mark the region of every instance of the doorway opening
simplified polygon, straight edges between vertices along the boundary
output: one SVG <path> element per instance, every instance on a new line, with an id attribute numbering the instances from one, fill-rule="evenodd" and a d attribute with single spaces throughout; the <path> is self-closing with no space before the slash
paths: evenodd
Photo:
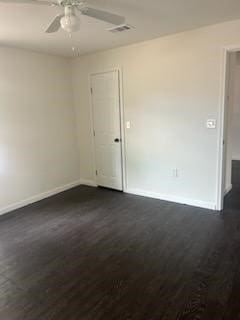
<path id="1" fill-rule="evenodd" d="M 234 50 L 236 51 L 227 51 L 226 56 L 225 88 L 224 109 L 223 141 L 223 154 L 222 177 L 221 209 L 231 208 L 232 209 L 240 209 L 240 51 Z"/>

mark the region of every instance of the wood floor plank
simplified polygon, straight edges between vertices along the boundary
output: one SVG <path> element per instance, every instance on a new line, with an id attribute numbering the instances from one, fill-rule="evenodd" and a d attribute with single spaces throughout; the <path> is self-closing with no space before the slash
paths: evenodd
<path id="1" fill-rule="evenodd" d="M 238 301 L 235 297 L 239 296 L 239 268 L 240 211 L 228 207 L 221 215 L 208 210 L 130 195 L 99 188 L 93 188 L 81 186 L 16 211 L 10 214 L 0 217 L 0 319 L 7 320 L 128 320 L 188 320 L 192 319 L 211 320 L 233 320 L 238 319 Z"/>

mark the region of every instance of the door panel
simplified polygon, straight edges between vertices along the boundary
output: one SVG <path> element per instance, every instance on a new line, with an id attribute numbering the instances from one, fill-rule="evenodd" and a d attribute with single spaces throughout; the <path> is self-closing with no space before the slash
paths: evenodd
<path id="1" fill-rule="evenodd" d="M 119 71 L 112 71 L 91 76 L 92 97 L 93 113 L 95 152 L 97 172 L 97 185 L 112 188 L 118 190 L 123 190 L 122 175 L 122 146 L 121 141 L 120 108 Z M 113 141 L 118 138 L 119 142 Z"/>

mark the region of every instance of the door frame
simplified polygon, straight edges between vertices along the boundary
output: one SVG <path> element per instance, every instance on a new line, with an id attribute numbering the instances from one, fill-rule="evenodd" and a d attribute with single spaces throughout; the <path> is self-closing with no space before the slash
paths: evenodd
<path id="1" fill-rule="evenodd" d="M 228 80 L 227 77 L 229 69 L 228 60 L 229 62 L 229 54 L 240 51 L 240 45 L 236 45 L 232 46 L 224 47 L 222 52 L 221 65 L 221 72 L 220 103 L 219 124 L 218 143 L 217 166 L 217 182 L 216 209 L 219 211 L 223 210 L 225 191 L 225 186 L 223 185 L 224 181 L 225 169 L 225 164 L 226 156 L 225 152 L 226 148 L 224 148 L 224 143 L 227 143 L 226 141 L 224 142 L 225 136 L 228 106 L 227 101 Z"/>
<path id="2" fill-rule="evenodd" d="M 92 145 L 93 165 L 93 170 L 94 182 L 97 187 L 97 181 L 96 172 L 97 168 L 96 161 L 95 142 L 94 135 L 94 115 L 92 95 L 91 88 L 91 80 L 92 76 L 112 72 L 118 72 L 119 78 L 119 102 L 120 114 L 119 112 L 120 118 L 120 129 L 121 149 L 121 153 L 122 175 L 122 182 L 123 192 L 126 192 L 127 188 L 127 182 L 126 159 L 126 143 L 125 120 L 124 103 L 123 96 L 123 73 L 121 67 L 116 67 L 108 69 L 101 70 L 94 72 L 90 72 L 88 77 L 89 87 L 89 93 L 90 111 L 91 141 Z"/>

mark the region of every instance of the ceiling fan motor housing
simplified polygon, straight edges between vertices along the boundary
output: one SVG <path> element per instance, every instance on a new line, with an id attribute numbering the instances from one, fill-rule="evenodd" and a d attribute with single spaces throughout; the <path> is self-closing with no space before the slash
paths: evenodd
<path id="1" fill-rule="evenodd" d="M 58 0 L 59 5 L 64 7 L 69 6 L 81 6 L 85 3 L 79 0 Z"/>

